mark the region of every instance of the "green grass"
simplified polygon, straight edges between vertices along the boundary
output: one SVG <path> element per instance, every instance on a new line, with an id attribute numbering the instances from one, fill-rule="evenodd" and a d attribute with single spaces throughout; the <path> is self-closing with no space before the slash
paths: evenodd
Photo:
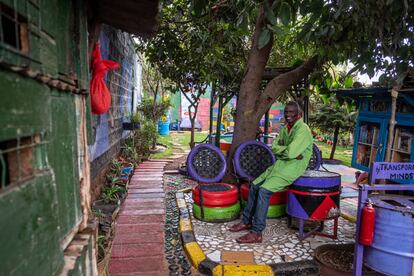
<path id="1" fill-rule="evenodd" d="M 167 149 L 164 151 L 159 153 L 151 154 L 151 158 L 154 159 L 162 159 L 171 156 L 173 153 L 173 146 L 172 139 L 171 135 L 163 136 L 159 135 L 159 136 L 157 139 L 157 143 L 163 144 L 163 145 L 167 146 Z"/>
<path id="2" fill-rule="evenodd" d="M 352 151 L 353 147 L 351 146 L 345 147 L 337 146 L 335 153 L 334 158 L 335 159 L 341 160 L 343 165 L 345 165 L 351 167 Z M 315 143 L 317 144 L 319 148 L 322 152 L 322 157 L 325 158 L 329 158 L 331 150 L 331 145 L 327 145 L 326 143 L 321 143 L 323 142 L 316 141 Z"/>
<path id="3" fill-rule="evenodd" d="M 182 145 L 184 148 L 188 148 L 189 150 L 190 134 L 191 134 L 190 131 L 183 131 L 185 132 L 176 133 L 176 134 L 178 138 L 178 143 Z M 204 140 L 208 135 L 208 132 L 195 132 L 194 135 L 195 133 L 194 141 L 196 142 L 200 142 Z"/>
<path id="4" fill-rule="evenodd" d="M 166 158 L 172 155 L 174 150 L 173 147 L 173 143 L 177 144 L 176 147 L 181 149 L 175 149 L 176 152 L 184 152 L 190 149 L 189 145 L 190 139 L 190 131 L 185 131 L 181 132 L 170 132 L 170 135 L 164 136 L 159 135 L 157 142 L 166 146 L 168 148 L 163 152 L 151 154 L 151 159 L 161 159 Z M 209 132 L 195 132 L 195 142 L 200 142 L 204 140 L 207 136 Z"/>

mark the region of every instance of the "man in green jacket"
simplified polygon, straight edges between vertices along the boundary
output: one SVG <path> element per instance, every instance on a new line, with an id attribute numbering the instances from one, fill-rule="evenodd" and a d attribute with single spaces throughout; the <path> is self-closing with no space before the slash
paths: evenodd
<path id="1" fill-rule="evenodd" d="M 235 240 L 240 243 L 258 243 L 262 242 L 262 231 L 265 229 L 267 212 L 269 207 L 269 199 L 272 193 L 284 190 L 298 178 L 303 174 L 307 167 L 312 154 L 312 148 L 313 140 L 311 132 L 308 126 L 303 122 L 299 105 L 295 102 L 289 102 L 284 109 L 284 116 L 286 124 L 281 130 L 278 136 L 272 143 L 272 149 L 277 159 L 274 165 L 270 166 L 267 170 L 254 180 L 250 188 L 247 205 L 243 212 L 242 218 L 241 222 L 231 226 L 229 230 L 233 232 L 238 232 L 244 230 L 251 230 L 245 235 Z"/>

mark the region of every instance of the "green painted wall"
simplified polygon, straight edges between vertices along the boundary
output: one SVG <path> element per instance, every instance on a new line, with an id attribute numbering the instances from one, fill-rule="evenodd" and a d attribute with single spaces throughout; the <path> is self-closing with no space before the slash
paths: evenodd
<path id="1" fill-rule="evenodd" d="M 172 106 L 170 109 L 170 121 L 172 122 L 176 122 L 180 120 L 180 115 L 181 97 L 181 93 L 180 91 L 176 91 L 178 92 L 172 94 L 171 98 L 171 102 Z"/>
<path id="2" fill-rule="evenodd" d="M 64 85 L 73 85 L 78 91 L 88 89 L 87 26 L 85 1 L 79 0 L 71 1 L 61 0 L 23 1 L 0 0 L 0 3 L 13 7 L 28 21 L 30 31 L 28 37 L 30 51 L 25 54 L 0 40 L 0 88 L 0 144 L 3 148 L 10 144 L 11 140 L 23 137 L 39 137 L 41 143 L 33 146 L 33 159 L 30 163 L 33 170 L 29 177 L 19 181 L 15 181 L 5 188 L 0 187 L 0 275 L 58 275 L 64 262 L 62 247 L 64 239 L 81 220 L 82 213 L 80 208 L 78 150 L 79 121 L 76 116 L 75 97 L 81 97 L 66 91 L 56 89 L 52 83 L 45 84 L 40 81 L 59 81 Z M 23 170 L 21 159 L 19 165 L 0 168 L 0 170 Z M 80 270 L 72 275 L 82 275 Z M 16 72 L 10 70 L 11 65 Z"/>

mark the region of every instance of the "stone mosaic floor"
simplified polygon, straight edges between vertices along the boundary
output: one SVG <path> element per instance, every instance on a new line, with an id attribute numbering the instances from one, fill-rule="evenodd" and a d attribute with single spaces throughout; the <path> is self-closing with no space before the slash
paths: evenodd
<path id="1" fill-rule="evenodd" d="M 313 255 L 314 249 L 320 245 L 328 243 L 348 243 L 354 241 L 355 229 L 355 224 L 341 218 L 339 219 L 338 236 L 337 240 L 319 236 L 309 237 L 302 241 L 298 241 L 298 234 L 297 230 L 287 228 L 286 218 L 278 219 L 268 219 L 266 228 L 263 234 L 263 242 L 259 244 L 238 244 L 235 239 L 247 232 L 236 233 L 232 233 L 227 230 L 229 226 L 239 221 L 224 223 L 208 223 L 200 221 L 192 217 L 193 228 L 197 240 L 204 252 L 211 260 L 221 262 L 221 253 L 226 250 L 231 251 L 248 251 L 253 252 L 255 262 L 259 264 L 267 264 L 312 259 Z M 167 175 L 164 180 L 168 186 L 181 189 L 195 185 L 193 181 L 186 179 L 180 175 Z M 192 212 L 191 203 L 192 205 L 191 193 L 186 193 L 185 196 L 188 208 Z M 332 228 L 332 221 L 325 222 L 325 229 L 330 232 Z"/>
<path id="2" fill-rule="evenodd" d="M 235 251 L 249 251 L 253 252 L 256 264 L 267 264 L 302 260 L 313 259 L 313 251 L 318 246 L 327 243 L 346 243 L 354 241 L 355 225 L 341 218 L 339 219 L 338 234 L 338 239 L 335 241 L 328 238 L 317 236 L 308 238 L 302 241 L 298 241 L 298 231 L 287 227 L 286 218 L 278 219 L 268 219 L 266 228 L 263 234 L 263 242 L 260 244 L 239 244 L 234 240 L 238 237 L 246 233 L 246 231 L 238 233 L 233 233 L 228 231 L 229 226 L 239 221 L 224 223 L 208 223 L 200 221 L 192 217 L 193 228 L 198 242 L 206 255 L 212 260 L 219 262 L 221 257 L 222 250 Z M 191 207 L 192 201 L 190 192 L 184 196 L 191 212 Z M 332 222 L 327 222 L 324 228 L 330 230 L 332 226 Z"/>

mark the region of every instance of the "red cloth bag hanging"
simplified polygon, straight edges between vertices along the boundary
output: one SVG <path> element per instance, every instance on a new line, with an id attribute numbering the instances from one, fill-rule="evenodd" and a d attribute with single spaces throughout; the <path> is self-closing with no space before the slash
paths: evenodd
<path id="1" fill-rule="evenodd" d="M 99 43 L 96 43 L 94 49 L 92 53 L 92 77 L 90 82 L 90 86 L 91 102 L 92 113 L 97 114 L 102 114 L 107 112 L 111 104 L 111 97 L 110 92 L 105 83 L 103 79 L 108 69 L 115 69 L 119 68 L 119 63 L 109 60 L 102 60 Z"/>

